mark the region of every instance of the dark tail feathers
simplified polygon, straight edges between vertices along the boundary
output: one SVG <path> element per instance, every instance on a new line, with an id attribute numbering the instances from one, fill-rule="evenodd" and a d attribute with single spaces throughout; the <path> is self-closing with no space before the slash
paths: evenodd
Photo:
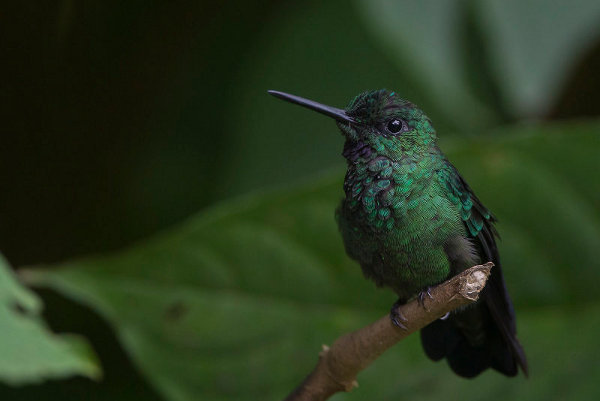
<path id="1" fill-rule="evenodd" d="M 491 316 L 489 310 L 484 302 L 478 302 L 477 304 L 453 313 L 445 320 L 437 320 L 421 330 L 421 340 L 426 356 L 435 361 L 446 358 L 450 367 L 457 375 L 469 378 L 474 377 L 490 367 L 507 376 L 517 376 L 519 364 L 527 376 L 527 367 L 523 350 L 512 332 L 507 337 L 495 323 Z"/>

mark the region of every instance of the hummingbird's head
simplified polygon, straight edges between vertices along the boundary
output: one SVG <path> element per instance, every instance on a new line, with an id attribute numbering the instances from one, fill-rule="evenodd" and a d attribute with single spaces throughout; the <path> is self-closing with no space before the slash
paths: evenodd
<path id="1" fill-rule="evenodd" d="M 345 109 L 339 109 L 296 96 L 276 91 L 268 91 L 274 96 L 303 106 L 334 118 L 339 128 L 346 138 L 348 148 L 352 148 L 356 145 L 361 148 L 367 147 L 377 154 L 396 160 L 408 153 L 422 152 L 435 145 L 436 134 L 428 117 L 415 105 L 399 97 L 396 93 L 382 89 L 380 90 L 363 92 L 354 98 Z"/>

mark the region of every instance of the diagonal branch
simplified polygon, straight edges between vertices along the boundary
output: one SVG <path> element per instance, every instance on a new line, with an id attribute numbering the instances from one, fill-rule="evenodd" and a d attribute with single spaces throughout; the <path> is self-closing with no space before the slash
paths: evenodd
<path id="1" fill-rule="evenodd" d="M 387 315 L 368 326 L 338 338 L 331 347 L 323 346 L 317 366 L 293 392 L 287 397 L 285 401 L 324 401 L 337 392 L 348 391 L 357 386 L 356 375 L 368 366 L 386 350 L 404 338 L 458 307 L 475 302 L 485 285 L 493 264 L 489 262 L 483 265 L 474 266 L 468 269 L 430 290 L 432 298 L 426 298 L 424 307 L 415 300 L 399 307 L 398 311 L 409 320 L 403 324 L 408 328 L 404 330 L 394 326 Z"/>

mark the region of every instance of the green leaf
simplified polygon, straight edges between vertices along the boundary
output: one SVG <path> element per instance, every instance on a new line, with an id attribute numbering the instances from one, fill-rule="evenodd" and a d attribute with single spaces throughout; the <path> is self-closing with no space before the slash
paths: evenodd
<path id="1" fill-rule="evenodd" d="M 600 144 L 600 129 L 597 125 L 571 123 L 544 127 L 522 127 L 516 131 L 517 136 L 489 142 L 484 141 L 465 146 L 453 155 L 460 171 L 469 181 L 478 195 L 500 219 L 498 226 L 503 239 L 499 245 L 505 266 L 528 266 L 522 269 L 512 269 L 507 275 L 508 286 L 516 289 L 514 297 L 517 304 L 530 305 L 556 304 L 595 301 L 594 290 L 600 277 L 600 263 L 595 255 L 600 246 L 600 181 L 593 178 L 600 167 L 600 160 L 595 154 Z"/>
<path id="2" fill-rule="evenodd" d="M 281 399 L 313 367 L 320 346 L 387 313 L 395 298 L 390 291 L 379 291 L 361 276 L 359 267 L 346 256 L 332 214 L 341 196 L 342 171 L 336 171 L 304 185 L 256 195 L 219 205 L 162 234 L 116 254 L 73 261 L 54 268 L 29 270 L 26 275 L 31 283 L 48 286 L 99 311 L 113 325 L 124 346 L 144 374 L 169 400 L 182 401 L 201 399 L 224 400 Z M 566 399 L 600 393 L 593 377 L 600 372 L 594 356 L 599 352 L 594 329 L 599 324 L 595 293 L 600 271 L 595 253 L 600 246 L 600 182 L 594 177 L 600 166 L 597 156 L 600 122 L 514 127 L 475 141 L 447 143 L 450 157 L 485 204 L 498 215 L 504 271 L 517 308 L 521 337 L 530 359 L 532 379 L 508 379 L 489 371 L 476 381 L 481 390 L 468 398 L 505 399 L 506 395 L 527 394 L 529 399 Z M 358 377 L 362 387 L 338 398 L 396 399 L 410 392 L 412 399 L 438 399 L 451 392 L 468 391 L 472 382 L 456 378 L 443 363 L 435 364 L 425 359 L 416 336 L 411 336 Z M 560 376 L 578 385 L 566 386 Z"/>
<path id="3" fill-rule="evenodd" d="M 507 104 L 515 115 L 545 115 L 556 101 L 575 65 L 596 42 L 600 34 L 600 2 L 593 0 L 568 0 L 545 2 L 534 0 L 484 0 L 478 9 L 485 31 L 486 37 L 489 41 L 490 63 L 505 94 Z"/>
<path id="4" fill-rule="evenodd" d="M 362 11 L 363 21 L 375 39 L 393 58 L 401 69 L 411 69 L 413 79 L 421 84 L 442 106 L 448 115 L 460 116 L 461 122 L 468 125 L 489 119 L 493 113 L 477 102 L 478 89 L 471 84 L 472 75 L 492 74 L 501 93 L 505 105 L 515 117 L 544 115 L 554 103 L 573 66 L 595 42 L 600 34 L 600 1 L 590 0 L 539 2 L 532 0 L 439 1 L 435 0 L 413 0 L 400 2 L 389 0 L 359 0 L 357 4 Z M 470 71 L 468 67 L 469 47 L 468 40 L 480 40 L 485 47 L 476 63 L 480 71 Z M 464 33 L 466 17 L 476 19 L 477 31 Z M 469 34 L 480 36 L 473 39 Z"/>
<path id="5" fill-rule="evenodd" d="M 411 78 L 426 94 L 428 99 L 442 109 L 446 118 L 456 120 L 460 116 L 460 129 L 464 130 L 487 126 L 499 119 L 495 110 L 481 101 L 469 85 L 465 62 L 460 25 L 463 21 L 464 1 L 456 0 L 439 1 L 433 0 L 413 0 L 400 2 L 388 0 L 358 0 L 356 4 L 363 23 L 373 37 L 373 43 L 378 44 L 395 63 L 400 71 L 405 71 Z"/>
<path id="6" fill-rule="evenodd" d="M 388 351 L 371 367 L 358 376 L 359 388 L 350 393 L 334 396 L 332 400 L 362 400 L 366 399 L 391 400 L 404 399 L 408 393 L 411 401 L 454 399 L 465 399 L 471 401 L 510 400 L 596 400 L 600 395 L 600 389 L 597 385 L 600 369 L 596 357 L 600 351 L 600 343 L 596 340 L 600 319 L 600 305 L 596 303 L 575 309 L 561 308 L 527 309 L 518 312 L 519 333 L 526 351 L 530 367 L 530 377 L 507 378 L 490 369 L 472 381 L 456 377 L 445 363 L 433 363 L 425 357 L 420 349 L 419 337 L 415 334 Z"/>
<path id="7" fill-rule="evenodd" d="M 39 317 L 42 307 L 40 299 L 33 293 L 19 284 L 5 260 L 0 254 L 0 380 L 8 384 L 19 385 L 30 383 L 37 383 L 47 379 L 62 378 L 78 374 L 97 379 L 101 376 L 101 372 L 93 353 L 85 341 L 75 336 L 69 335 L 57 336 L 50 332 Z"/>

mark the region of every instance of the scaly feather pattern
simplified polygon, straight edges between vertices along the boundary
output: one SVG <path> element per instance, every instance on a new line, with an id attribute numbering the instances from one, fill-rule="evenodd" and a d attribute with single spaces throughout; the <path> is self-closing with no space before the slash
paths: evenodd
<path id="1" fill-rule="evenodd" d="M 359 263 L 365 276 L 373 280 L 377 285 L 391 288 L 402 302 L 409 300 L 428 288 L 481 261 L 493 261 L 495 265 L 480 300 L 473 306 L 456 311 L 447 319 L 434 322 L 421 331 L 422 344 L 427 355 L 434 360 L 445 358 L 454 372 L 463 377 L 473 377 L 490 367 L 508 376 L 516 375 L 519 366 L 527 374 L 527 364 L 524 352 L 516 337 L 515 313 L 504 282 L 496 241 L 495 218 L 476 196 L 466 182 L 437 146 L 437 136 L 430 119 L 415 105 L 386 90 L 363 92 L 354 98 L 344 110 L 322 105 L 309 100 L 279 92 L 270 92 L 276 96 L 312 109 L 334 118 L 345 139 L 343 155 L 347 161 L 347 171 L 344 182 L 344 197 L 335 213 L 348 255 Z"/>

